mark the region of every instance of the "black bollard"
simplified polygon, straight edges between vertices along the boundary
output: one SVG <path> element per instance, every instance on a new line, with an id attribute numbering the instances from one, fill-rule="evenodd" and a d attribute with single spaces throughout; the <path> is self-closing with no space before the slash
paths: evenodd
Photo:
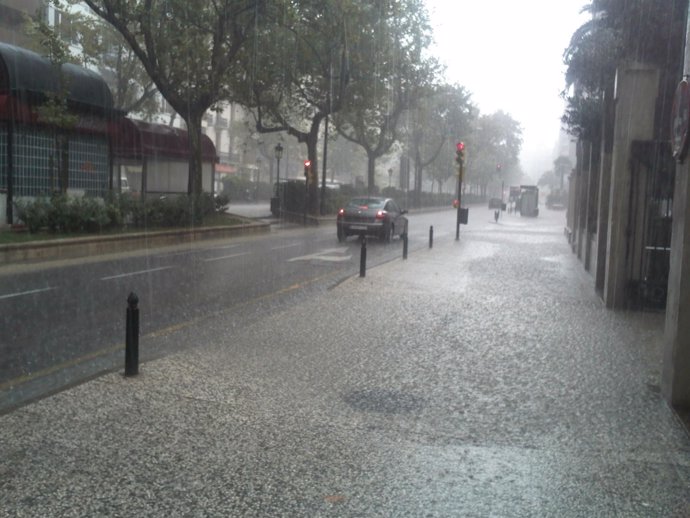
<path id="1" fill-rule="evenodd" d="M 433 248 L 433 226 L 430 226 L 429 235 L 429 247 L 430 249 Z"/>
<path id="2" fill-rule="evenodd" d="M 362 234 L 361 239 L 361 244 L 360 267 L 360 277 L 365 277 L 366 273 L 366 258 L 367 254 L 366 243 L 366 236 Z"/>
<path id="3" fill-rule="evenodd" d="M 126 316 L 126 338 L 125 361 L 125 376 L 133 376 L 138 374 L 139 352 L 139 319 L 138 298 L 136 294 L 132 292 L 127 298 L 128 306 Z"/>
<path id="4" fill-rule="evenodd" d="M 406 232 L 402 235 L 403 243 L 403 260 L 407 260 L 408 250 L 408 236 Z"/>

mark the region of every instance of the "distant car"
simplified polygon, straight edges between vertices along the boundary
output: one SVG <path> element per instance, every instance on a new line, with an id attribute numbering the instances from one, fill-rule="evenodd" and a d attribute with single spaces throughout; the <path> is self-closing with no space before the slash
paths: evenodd
<path id="1" fill-rule="evenodd" d="M 364 196 L 352 198 L 345 207 L 340 209 L 337 216 L 337 238 L 341 242 L 351 235 L 366 235 L 375 236 L 388 243 L 394 235 L 402 236 L 407 233 L 408 221 L 405 215 L 408 210 L 402 210 L 392 198 Z"/>

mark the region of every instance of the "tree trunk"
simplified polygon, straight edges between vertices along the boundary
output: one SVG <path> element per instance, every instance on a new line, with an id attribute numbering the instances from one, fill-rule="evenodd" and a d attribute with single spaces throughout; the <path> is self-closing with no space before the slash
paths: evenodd
<path id="1" fill-rule="evenodd" d="M 202 192 L 202 154 L 201 149 L 202 127 L 201 122 L 203 114 L 196 114 L 190 113 L 185 120 L 187 126 L 190 156 L 189 157 L 188 188 L 188 195 L 198 200 Z"/>
<path id="2" fill-rule="evenodd" d="M 189 152 L 188 175 L 188 184 L 187 189 L 189 208 L 189 212 L 191 220 L 189 224 L 197 224 L 202 222 L 203 218 L 201 195 L 203 190 L 202 179 L 202 153 L 201 149 L 202 127 L 201 123 L 203 112 L 199 113 L 189 112 L 183 118 L 187 127 Z"/>
<path id="3" fill-rule="evenodd" d="M 376 157 L 373 152 L 367 150 L 367 191 L 369 195 L 374 195 L 376 190 L 375 179 L 375 167 Z"/>
<path id="4" fill-rule="evenodd" d="M 307 183 L 307 208 L 310 215 L 317 215 L 319 211 L 318 194 L 318 171 L 317 164 L 318 126 L 316 126 L 316 131 L 313 131 L 313 127 L 306 140 L 308 157 L 310 161 L 309 173 L 306 179 Z"/>
<path id="5" fill-rule="evenodd" d="M 422 191 L 423 172 L 420 157 L 417 151 L 415 158 L 415 179 L 414 200 L 414 204 L 416 208 L 421 207 Z"/>

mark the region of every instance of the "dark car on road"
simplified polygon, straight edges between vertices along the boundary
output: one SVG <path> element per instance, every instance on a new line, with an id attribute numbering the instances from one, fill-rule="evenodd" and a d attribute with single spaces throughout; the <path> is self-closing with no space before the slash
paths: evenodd
<path id="1" fill-rule="evenodd" d="M 375 236 L 388 243 L 394 235 L 403 236 L 407 231 L 408 221 L 405 215 L 407 211 L 400 208 L 398 204 L 391 198 L 366 196 L 352 198 L 345 207 L 340 209 L 337 216 L 337 237 L 341 242 L 351 235 L 366 235 Z"/>

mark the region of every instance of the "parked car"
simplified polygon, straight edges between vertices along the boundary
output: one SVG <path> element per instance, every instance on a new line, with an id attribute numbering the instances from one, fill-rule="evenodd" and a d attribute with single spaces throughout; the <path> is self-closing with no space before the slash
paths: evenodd
<path id="1" fill-rule="evenodd" d="M 369 235 L 378 237 L 385 242 L 389 242 L 394 235 L 402 236 L 407 233 L 408 221 L 404 215 L 408 212 L 400 208 L 398 204 L 391 198 L 365 196 L 352 198 L 345 207 L 340 209 L 337 216 L 337 238 L 341 242 L 351 235 Z"/>

